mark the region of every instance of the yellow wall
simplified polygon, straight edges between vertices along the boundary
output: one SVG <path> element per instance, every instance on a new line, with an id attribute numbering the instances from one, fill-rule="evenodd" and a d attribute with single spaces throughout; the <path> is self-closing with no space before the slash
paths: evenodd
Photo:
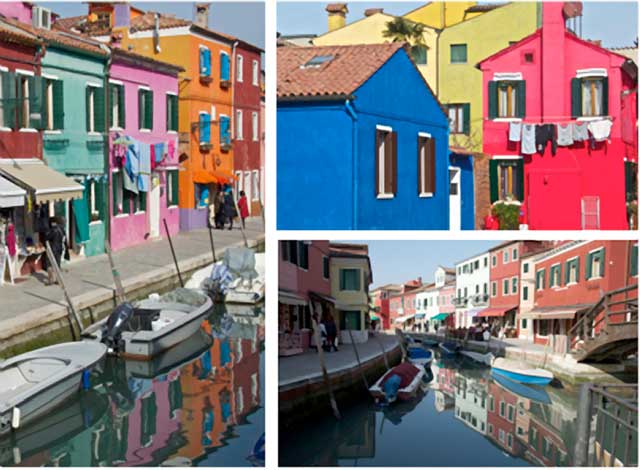
<path id="1" fill-rule="evenodd" d="M 448 28 L 441 33 L 439 41 L 439 58 L 440 66 L 438 95 L 441 103 L 445 106 L 449 103 L 470 103 L 470 136 L 452 135 L 449 142 L 453 145 L 459 145 L 475 151 L 482 151 L 482 74 L 474 65 L 491 55 L 509 46 L 509 41 L 517 41 L 534 32 L 538 24 L 538 4 L 534 2 L 514 2 Z M 450 48 L 451 44 L 467 44 L 467 64 L 450 64 Z"/>
<path id="2" fill-rule="evenodd" d="M 360 310 L 361 314 L 361 323 L 363 330 L 365 323 L 365 317 L 368 313 L 369 304 L 368 293 L 369 265 L 366 259 L 358 258 L 344 258 L 332 257 L 330 261 L 331 279 L 331 289 L 332 297 L 336 300 L 337 310 Z M 357 292 L 353 291 L 340 291 L 340 268 L 355 268 L 360 269 L 361 279 L 360 277 L 361 290 Z M 335 318 L 337 323 L 339 318 Z"/>
<path id="3" fill-rule="evenodd" d="M 464 20 L 478 15 L 482 13 L 471 13 L 465 16 L 465 10 L 471 6 L 475 6 L 477 2 L 471 1 L 461 2 L 431 2 L 404 15 L 407 19 L 425 24 L 438 29 L 442 29 L 456 24 Z"/>
<path id="4" fill-rule="evenodd" d="M 390 42 L 390 39 L 384 37 L 382 33 L 387 29 L 386 24 L 394 19 L 393 16 L 382 13 L 378 13 L 349 24 L 342 28 L 329 32 L 314 39 L 313 44 L 317 46 L 338 45 L 375 44 L 379 43 Z M 434 29 L 430 28 L 426 28 L 424 36 L 427 47 L 427 65 L 418 65 L 419 70 L 430 85 L 435 91 L 436 55 L 436 33 Z"/>

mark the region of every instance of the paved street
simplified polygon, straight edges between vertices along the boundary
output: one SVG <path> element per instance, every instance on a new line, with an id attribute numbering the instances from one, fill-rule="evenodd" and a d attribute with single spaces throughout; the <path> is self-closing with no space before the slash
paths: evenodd
<path id="1" fill-rule="evenodd" d="M 313 349 L 309 349 L 305 353 L 293 356 L 279 358 L 279 386 L 287 385 L 291 383 L 315 377 L 322 374 L 317 352 Z M 352 368 L 357 366 L 357 361 L 352 344 L 342 344 L 338 352 L 325 353 L 325 363 L 329 374 L 340 370 Z M 366 343 L 356 345 L 361 362 L 365 362 L 381 354 L 381 343 L 386 351 L 391 351 L 398 343 L 396 336 L 391 334 L 378 334 L 379 342 L 370 337 Z"/>
<path id="2" fill-rule="evenodd" d="M 54 304 L 65 306 L 63 293 L 59 286 L 45 286 L 46 273 L 40 272 L 19 281 L 17 284 L 0 286 L 0 322 L 14 318 L 23 313 Z M 174 266 L 168 242 L 166 238 L 127 248 L 114 253 L 114 261 L 125 285 L 127 281 L 156 270 Z M 68 271 L 63 273 L 64 279 L 72 297 L 91 292 L 101 291 L 112 292 L 114 287 L 106 254 L 93 257 L 81 260 L 62 266 Z M 207 229 L 189 232 L 181 232 L 172 238 L 178 260 L 182 262 L 211 252 L 209 238 Z M 242 242 L 241 230 L 213 230 L 216 252 L 221 255 L 225 248 Z M 263 236 L 262 218 L 247 219 L 246 238 L 255 240 Z"/>

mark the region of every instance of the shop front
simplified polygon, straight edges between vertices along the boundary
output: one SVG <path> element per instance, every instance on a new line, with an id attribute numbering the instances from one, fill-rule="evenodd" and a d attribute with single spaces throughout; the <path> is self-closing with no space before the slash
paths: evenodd
<path id="1" fill-rule="evenodd" d="M 518 305 L 510 305 L 506 306 L 499 306 L 486 308 L 477 314 L 479 320 L 478 322 L 489 326 L 492 336 L 513 338 L 517 337 L 516 316 Z"/>

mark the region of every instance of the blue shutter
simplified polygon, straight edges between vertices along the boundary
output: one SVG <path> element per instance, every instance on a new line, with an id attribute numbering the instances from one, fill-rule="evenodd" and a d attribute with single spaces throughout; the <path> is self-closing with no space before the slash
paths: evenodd
<path id="1" fill-rule="evenodd" d="M 221 59 L 220 64 L 221 62 L 220 77 L 221 81 L 229 81 L 230 79 L 230 60 L 228 54 L 221 54 Z"/>
<path id="2" fill-rule="evenodd" d="M 205 113 L 201 113 L 199 121 L 200 127 L 200 144 L 206 144 L 210 143 L 210 132 L 211 124 L 210 126 L 211 119 L 209 114 Z"/>
<path id="3" fill-rule="evenodd" d="M 221 145 L 231 145 L 230 130 L 230 118 L 227 116 L 220 116 L 220 139 Z"/>
<path id="4" fill-rule="evenodd" d="M 205 65 L 206 71 L 205 76 L 210 77 L 211 75 L 211 52 L 209 49 L 205 49 Z"/>
<path id="5" fill-rule="evenodd" d="M 199 53 L 200 51 L 199 60 L 200 76 L 202 76 L 206 75 L 206 63 L 205 50 L 204 48 L 200 48 Z"/>

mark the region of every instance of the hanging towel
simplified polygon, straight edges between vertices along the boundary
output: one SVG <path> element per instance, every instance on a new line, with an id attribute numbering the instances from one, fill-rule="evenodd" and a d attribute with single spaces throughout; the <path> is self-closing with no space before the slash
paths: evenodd
<path id="1" fill-rule="evenodd" d="M 165 157 L 165 143 L 158 143 L 154 145 L 155 161 L 155 163 L 160 163 Z"/>
<path id="2" fill-rule="evenodd" d="M 113 158 L 113 166 L 119 168 L 123 167 L 126 161 L 126 156 L 127 150 L 125 145 L 119 144 L 113 144 L 113 150 L 112 154 Z"/>
<path id="3" fill-rule="evenodd" d="M 555 124 L 542 124 L 536 126 L 535 135 L 535 139 L 537 151 L 542 155 L 544 154 L 548 142 L 551 141 L 551 147 L 552 155 L 555 156 L 556 154 L 557 145 L 555 137 Z"/>
<path id="4" fill-rule="evenodd" d="M 524 124 L 522 127 L 521 153 L 526 154 L 534 154 L 536 150 L 536 140 L 535 125 L 531 124 Z"/>
<path id="5" fill-rule="evenodd" d="M 587 122 L 574 122 L 572 125 L 572 137 L 574 142 L 588 140 L 589 136 L 588 135 L 587 126 Z"/>
<path id="6" fill-rule="evenodd" d="M 128 146 L 126 162 L 123 173 L 123 183 L 125 189 L 137 194 L 138 192 L 137 180 L 139 172 L 139 153 L 140 145 L 137 141 Z"/>
<path id="7" fill-rule="evenodd" d="M 151 146 L 147 144 L 140 144 L 140 161 L 140 171 L 138 177 L 138 189 L 143 192 L 148 192 L 150 187 L 151 165 Z"/>
<path id="8" fill-rule="evenodd" d="M 565 124 L 557 124 L 557 144 L 560 146 L 569 146 L 573 144 L 572 130 L 572 126 L 569 122 Z"/>
<path id="9" fill-rule="evenodd" d="M 509 129 L 509 138 L 508 136 L 509 141 L 514 142 L 520 142 L 521 140 L 522 128 L 522 123 L 520 122 L 510 122 Z"/>
<path id="10" fill-rule="evenodd" d="M 596 121 L 590 121 L 588 124 L 588 129 L 591 134 L 596 142 L 601 142 L 607 140 L 609 137 L 612 125 L 612 121 L 609 119 L 604 119 Z"/>

